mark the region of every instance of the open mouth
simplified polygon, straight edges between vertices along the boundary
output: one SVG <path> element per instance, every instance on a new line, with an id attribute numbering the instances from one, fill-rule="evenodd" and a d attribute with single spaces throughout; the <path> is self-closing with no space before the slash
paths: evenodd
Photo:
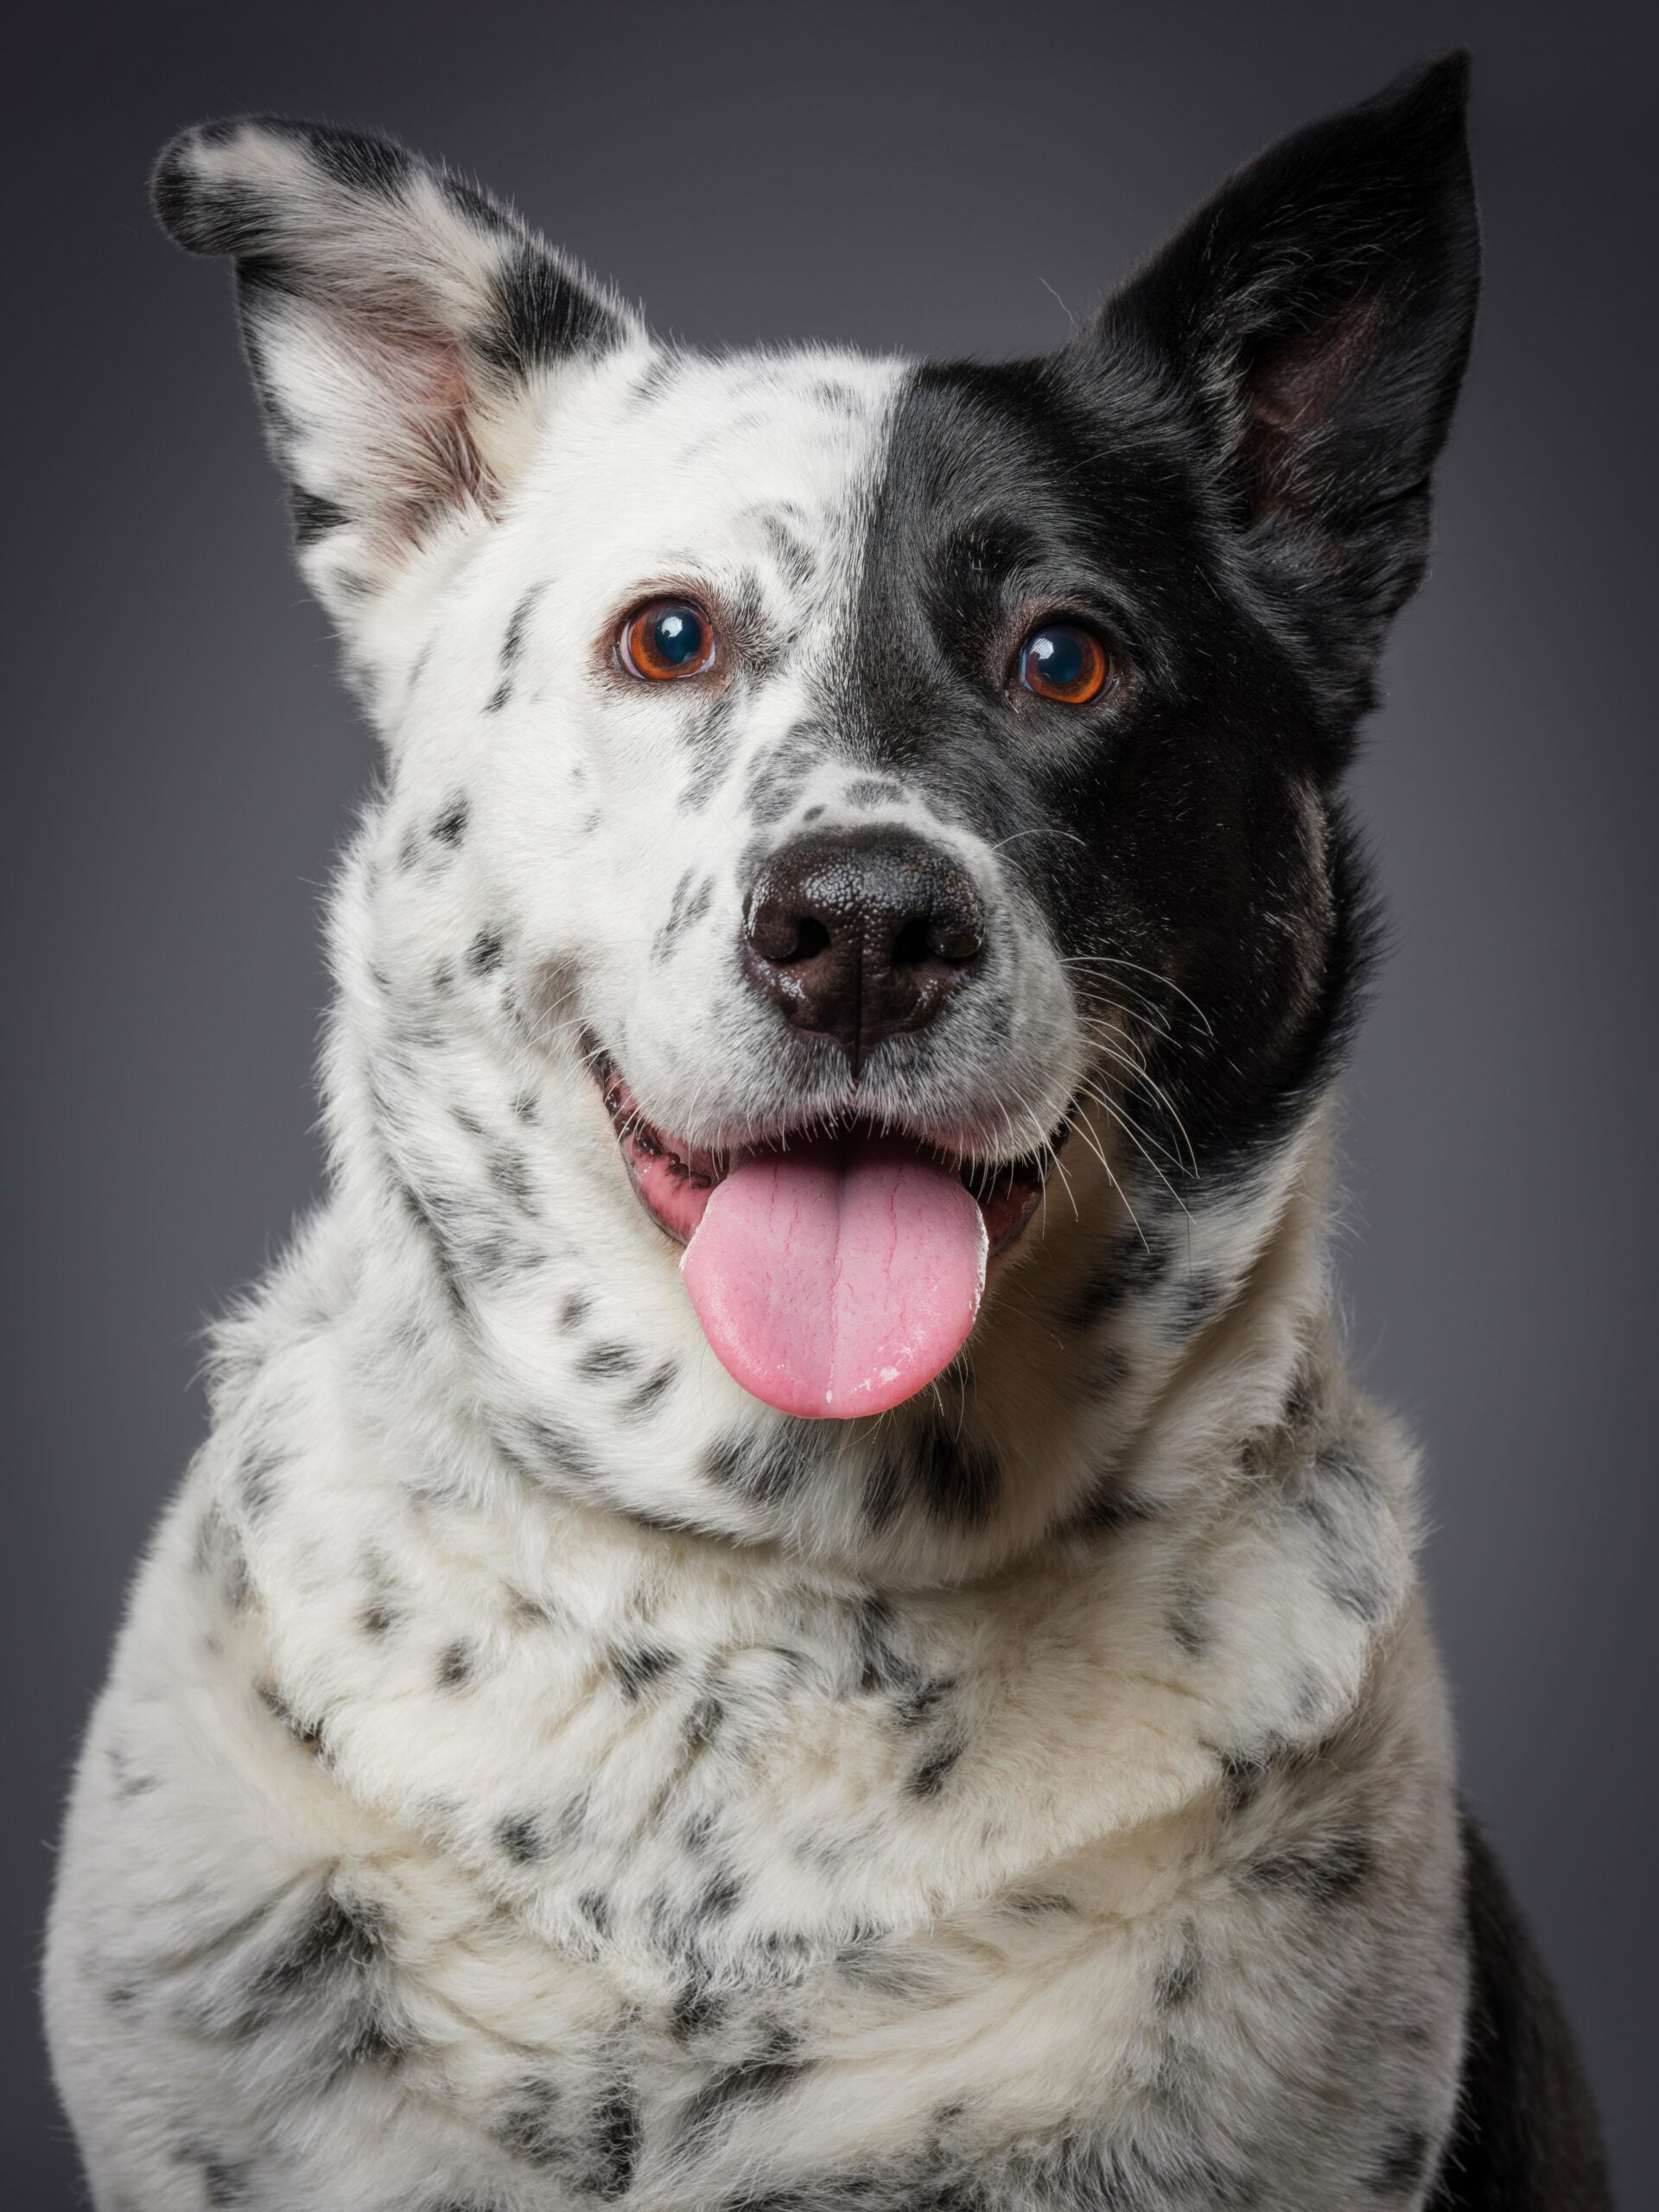
<path id="1" fill-rule="evenodd" d="M 976 1318 L 989 1258 L 1014 1243 L 1034 1214 L 1054 1151 L 994 1166 L 855 1116 L 716 1154 L 696 1148 L 650 1123 L 615 1064 L 596 1051 L 594 1072 L 635 1192 L 658 1226 L 686 1248 L 680 1265 L 688 1292 L 710 1346 L 742 1387 L 781 1410 L 813 1418 L 845 1418 L 885 1411 L 924 1389 L 962 1349 Z"/>

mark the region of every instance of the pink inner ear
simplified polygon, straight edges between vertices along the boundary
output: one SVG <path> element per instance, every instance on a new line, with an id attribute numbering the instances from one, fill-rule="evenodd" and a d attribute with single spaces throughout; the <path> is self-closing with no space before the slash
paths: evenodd
<path id="1" fill-rule="evenodd" d="M 1294 431 L 1300 426 L 1311 427 L 1334 408 L 1388 320 L 1388 302 L 1381 297 L 1359 302 L 1319 327 L 1268 354 L 1249 378 L 1252 411 L 1263 424 L 1275 430 Z"/>
<path id="2" fill-rule="evenodd" d="M 1294 505 L 1297 470 L 1305 448 L 1316 446 L 1320 433 L 1338 413 L 1346 393 L 1361 374 L 1391 316 L 1394 304 L 1384 294 L 1364 297 L 1293 339 L 1264 346 L 1246 368 L 1244 380 L 1250 421 L 1245 451 L 1256 490 L 1255 515 L 1275 505 Z"/>
<path id="3" fill-rule="evenodd" d="M 462 346 L 446 334 L 410 317 L 399 327 L 334 310 L 325 318 L 328 337 L 378 399 L 363 428 L 360 450 L 375 549 L 391 557 L 408 550 L 441 516 L 465 505 L 490 506 L 498 490 L 472 433 L 470 416 L 477 397 Z"/>

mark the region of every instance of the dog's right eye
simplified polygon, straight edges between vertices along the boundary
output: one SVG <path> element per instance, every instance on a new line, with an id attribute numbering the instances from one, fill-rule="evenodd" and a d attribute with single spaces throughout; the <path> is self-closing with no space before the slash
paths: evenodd
<path id="1" fill-rule="evenodd" d="M 1073 706 L 1090 704 L 1117 679 L 1112 658 L 1094 632 L 1077 624 L 1056 620 L 1044 624 L 1028 634 L 1020 650 L 1015 668 L 1019 682 L 1027 690 L 1044 699 Z"/>
<path id="2" fill-rule="evenodd" d="M 714 665 L 716 652 L 715 626 L 706 610 L 691 601 L 659 598 L 636 609 L 620 624 L 616 640 L 617 658 L 627 674 L 645 681 L 659 682 L 700 675 Z"/>

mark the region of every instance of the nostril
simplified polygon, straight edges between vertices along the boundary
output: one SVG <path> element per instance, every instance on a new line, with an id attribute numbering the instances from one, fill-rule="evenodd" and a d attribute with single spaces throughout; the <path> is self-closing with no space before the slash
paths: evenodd
<path id="1" fill-rule="evenodd" d="M 941 963 L 955 967 L 965 966 L 979 957 L 984 947 L 981 933 L 969 924 L 946 916 L 918 915 L 906 920 L 892 944 L 891 958 L 894 968 L 918 968 Z"/>
<path id="2" fill-rule="evenodd" d="M 793 910 L 786 901 L 764 900 L 753 906 L 747 918 L 747 932 L 750 944 L 765 961 L 774 966 L 793 965 L 811 959 L 828 949 L 831 940 L 829 928 L 816 916 Z"/>
<path id="3" fill-rule="evenodd" d="M 931 918 L 925 916 L 912 917 L 901 926 L 892 945 L 891 958 L 894 967 L 919 967 L 935 957 Z"/>

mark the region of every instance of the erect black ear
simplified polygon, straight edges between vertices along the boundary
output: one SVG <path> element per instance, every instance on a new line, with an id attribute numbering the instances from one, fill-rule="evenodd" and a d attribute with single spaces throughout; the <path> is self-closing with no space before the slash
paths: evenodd
<path id="1" fill-rule="evenodd" d="M 1413 70 L 1372 99 L 1284 139 L 1235 175 L 1112 300 L 1080 345 L 1151 347 L 1196 407 L 1220 465 L 1222 482 L 1236 521 L 1303 593 L 1348 617 L 1360 658 L 1373 653 L 1385 624 L 1419 582 L 1427 555 L 1429 482 L 1466 363 L 1478 289 L 1479 234 L 1465 137 L 1469 57 L 1459 51 Z"/>
<path id="2" fill-rule="evenodd" d="M 243 330 L 274 451 L 289 481 L 302 563 L 326 602 L 340 615 L 391 580 L 417 546 L 449 524 L 487 512 L 522 463 L 552 385 L 595 355 L 644 340 L 643 325 L 613 296 L 475 188 L 385 140 L 279 118 L 210 123 L 181 134 L 163 152 L 154 175 L 154 201 L 163 228 L 190 251 L 233 257 Z"/>

